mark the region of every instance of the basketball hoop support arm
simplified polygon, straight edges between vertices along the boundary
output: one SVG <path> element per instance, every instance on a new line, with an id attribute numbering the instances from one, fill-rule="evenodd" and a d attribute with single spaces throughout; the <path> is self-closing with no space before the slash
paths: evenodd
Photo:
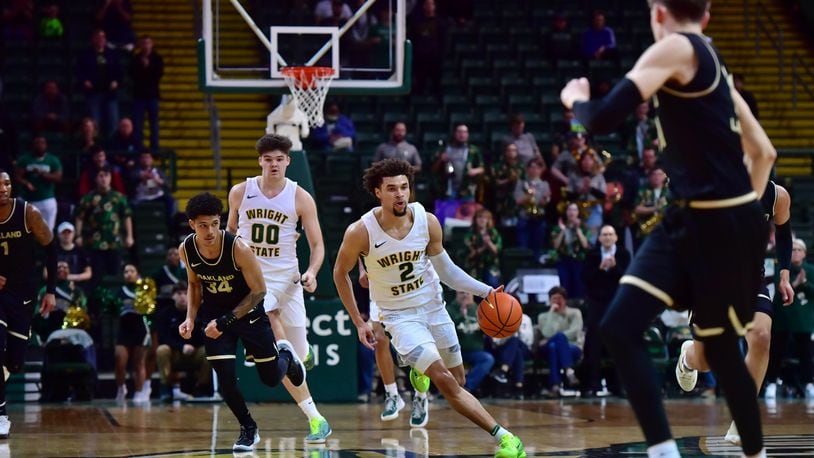
<path id="1" fill-rule="evenodd" d="M 230 0 L 231 3 L 249 27 L 265 47 L 271 52 L 273 51 L 272 46 L 269 40 L 261 30 L 257 27 L 255 23 L 242 6 L 238 0 Z M 278 61 L 284 66 L 288 65 L 284 59 L 278 52 L 277 57 Z M 324 48 L 326 49 L 330 46 L 330 41 Z M 372 2 L 375 0 L 368 0 L 368 2 Z"/>

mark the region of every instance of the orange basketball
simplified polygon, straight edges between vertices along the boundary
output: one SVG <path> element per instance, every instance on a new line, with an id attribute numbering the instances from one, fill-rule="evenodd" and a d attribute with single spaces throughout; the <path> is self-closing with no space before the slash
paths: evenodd
<path id="1" fill-rule="evenodd" d="M 477 314 L 479 325 L 482 331 L 489 336 L 499 338 L 508 337 L 514 334 L 519 328 L 522 321 L 523 312 L 520 304 L 512 295 L 502 292 L 493 292 L 479 304 Z"/>

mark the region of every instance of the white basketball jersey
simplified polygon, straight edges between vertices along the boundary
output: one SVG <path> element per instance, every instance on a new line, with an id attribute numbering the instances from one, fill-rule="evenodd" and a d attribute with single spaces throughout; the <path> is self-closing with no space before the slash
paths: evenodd
<path id="1" fill-rule="evenodd" d="M 429 235 L 426 212 L 420 203 L 412 203 L 408 206 L 413 215 L 413 225 L 409 233 L 401 240 L 394 239 L 381 228 L 374 214 L 375 209 L 364 214 L 361 219 L 369 234 L 369 251 L 364 259 L 370 285 L 370 293 L 372 298 L 381 309 L 401 309 L 417 307 L 434 301 L 442 303 L 442 290 L 439 279 L 430 262 L 426 253 L 426 249 L 429 242 Z"/>
<path id="2" fill-rule="evenodd" d="M 261 191 L 259 185 L 259 177 L 247 178 L 244 195 L 238 210 L 238 235 L 249 244 L 260 263 L 264 273 L 299 271 L 296 249 L 297 232 L 296 230 L 298 219 L 295 202 L 297 183 L 286 178 L 285 188 L 273 198 L 267 198 Z"/>

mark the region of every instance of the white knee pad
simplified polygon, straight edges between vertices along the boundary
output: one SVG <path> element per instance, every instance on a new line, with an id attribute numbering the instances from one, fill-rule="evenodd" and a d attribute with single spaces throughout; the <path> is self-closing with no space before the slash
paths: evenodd
<path id="1" fill-rule="evenodd" d="M 431 364 L 441 359 L 440 355 L 437 348 L 433 345 L 428 343 L 417 346 L 406 355 L 399 355 L 401 361 L 405 364 L 414 368 L 420 372 L 425 373 Z"/>
<path id="2" fill-rule="evenodd" d="M 453 368 L 463 364 L 462 354 L 461 349 L 459 343 L 447 348 L 439 349 L 439 353 L 442 360 L 447 368 Z"/>

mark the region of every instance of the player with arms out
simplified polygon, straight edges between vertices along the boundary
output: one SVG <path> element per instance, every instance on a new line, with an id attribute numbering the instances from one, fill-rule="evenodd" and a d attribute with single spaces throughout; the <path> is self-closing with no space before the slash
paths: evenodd
<path id="1" fill-rule="evenodd" d="M 179 327 L 179 333 L 185 340 L 190 338 L 197 319 L 205 324 L 205 347 L 207 358 L 218 376 L 220 392 L 232 412 L 240 423 L 240 434 L 232 449 L 236 451 L 251 451 L 260 440 L 257 427 L 238 388 L 235 364 L 238 338 L 249 354 L 253 355 L 259 377 L 264 384 L 274 388 L 286 375 L 293 386 L 303 385 L 306 371 L 288 341 L 276 341 L 262 303 L 267 293 L 260 265 L 252 251 L 240 238 L 220 229 L 222 202 L 212 194 L 202 193 L 189 200 L 186 210 L 190 226 L 195 232 L 189 235 L 179 247 L 179 254 L 187 267 L 188 289 L 188 305 L 186 319 Z"/>
<path id="2" fill-rule="evenodd" d="M 790 270 L 792 251 L 792 233 L 789 220 L 791 203 L 788 190 L 770 180 L 761 200 L 766 222 L 774 222 L 779 275 L 778 291 L 781 295 L 784 305 L 788 306 L 794 302 L 794 292 L 790 280 Z M 759 392 L 765 377 L 769 362 L 773 310 L 772 301 L 765 283 L 758 294 L 753 325 L 745 335 L 748 349 L 745 362 Z M 677 362 L 675 371 L 678 383 L 682 389 L 689 392 L 695 388 L 698 371 L 706 372 L 710 369 L 705 357 L 693 340 L 688 340 L 682 344 L 680 355 Z M 741 445 L 740 435 L 733 421 L 724 437 L 728 441 L 736 445 Z"/>
<path id="3" fill-rule="evenodd" d="M 702 32 L 709 19 L 709 0 L 650 0 L 650 19 L 655 41 L 642 55 L 631 70 L 603 99 L 590 100 L 590 86 L 585 78 L 570 81 L 560 94 L 562 102 L 590 132 L 601 134 L 614 130 L 639 104 L 653 97 L 659 141 L 675 201 L 666 208 L 664 219 L 637 252 L 599 328 L 615 363 L 647 442 L 649 456 L 672 457 L 681 456 L 671 434 L 651 360 L 647 354 L 642 336 L 649 323 L 667 306 L 693 309 L 693 334 L 702 353 L 717 376 L 742 439 L 743 452 L 748 456 L 765 456 L 756 388 L 739 351 L 738 340 L 752 325 L 755 303 L 761 280 L 760 266 L 766 239 L 766 226 L 758 197 L 764 192 L 776 154 L 772 144 L 740 95 L 734 89 L 721 57 Z"/>
<path id="4" fill-rule="evenodd" d="M 249 178 L 230 189 L 227 230 L 248 242 L 260 264 L 267 291 L 263 304 L 276 338 L 290 341 L 298 357 L 303 360 L 310 359 L 310 347 L 307 340 L 306 318 L 303 291 L 314 292 L 317 286 L 317 274 L 323 262 L 325 251 L 315 203 L 311 195 L 296 183 L 286 177 L 286 170 L 291 161 L 290 152 L 292 145 L 288 138 L 275 134 L 266 134 L 255 143 L 263 175 Z M 296 386 L 284 378 L 283 384 L 308 419 L 310 432 L 305 438 L 305 443 L 324 443 L 332 431 L 328 422 L 319 412 L 312 398 L 307 384 Z M 300 222 L 309 244 L 310 256 L 308 269 L 300 276 L 297 254 L 297 222 Z"/>
<path id="5" fill-rule="evenodd" d="M 442 228 L 434 215 L 425 211 L 420 203 L 409 203 L 413 169 L 408 162 L 398 159 L 386 159 L 375 163 L 364 173 L 364 186 L 381 203 L 347 228 L 338 254 L 333 274 L 338 293 L 356 328 L 361 343 L 372 350 L 376 344 L 373 330 L 362 318 L 353 295 L 349 272 L 356 267 L 358 258 L 364 258 L 372 298 L 380 309 L 381 321 L 402 361 L 429 377 L 453 408 L 497 439 L 499 448 L 495 456 L 505 458 L 526 456 L 521 440 L 499 425 L 474 396 L 464 389 L 465 375 L 461 353 L 454 324 L 444 306 L 441 281 L 456 291 L 466 291 L 483 298 L 493 291 L 491 287 L 474 279 L 453 263 L 442 245 Z"/>
<path id="6" fill-rule="evenodd" d="M 36 279 L 40 276 L 35 270 L 35 243 L 45 247 L 47 276 L 46 292 L 40 301 L 40 314 L 46 318 L 57 302 L 55 298 L 57 276 L 57 246 L 50 228 L 39 211 L 32 205 L 22 200 L 11 197 L 12 185 L 9 173 L 0 168 L 0 363 L 3 367 L 5 377 L 0 377 L 0 438 L 8 438 L 11 423 L 8 417 L 6 405 L 6 381 L 10 373 L 19 373 L 23 368 L 37 292 L 39 285 Z"/>

